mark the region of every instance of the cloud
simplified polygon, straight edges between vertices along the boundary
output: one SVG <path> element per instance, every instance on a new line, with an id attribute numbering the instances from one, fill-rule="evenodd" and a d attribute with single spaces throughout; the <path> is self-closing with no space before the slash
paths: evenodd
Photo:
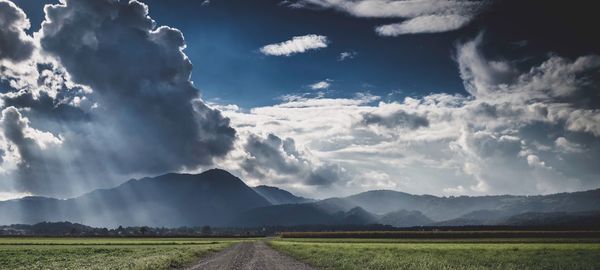
<path id="1" fill-rule="evenodd" d="M 340 166 L 333 164 L 315 164 L 306 157 L 306 153 L 301 152 L 296 148 L 295 141 L 289 137 L 283 140 L 273 134 L 269 134 L 264 138 L 258 136 L 250 133 L 242 150 L 246 153 L 246 157 L 240 161 L 241 167 L 245 173 L 254 178 L 268 179 L 271 183 L 276 183 L 280 184 L 285 183 L 303 184 L 311 186 L 327 186 L 340 181 L 344 171 Z"/>
<path id="2" fill-rule="evenodd" d="M 459 29 L 461 28 L 470 22 L 471 18 L 459 15 L 429 15 L 425 16 L 421 16 L 409 19 L 400 23 L 397 23 L 379 26 L 375 30 L 380 36 L 395 36 L 407 34 L 424 33 L 433 33 L 446 32 Z"/>
<path id="3" fill-rule="evenodd" d="M 327 47 L 329 42 L 326 36 L 312 34 L 310 35 L 300 36 L 296 36 L 289 40 L 279 43 L 266 45 L 261 48 L 260 52 L 266 55 L 277 56 L 289 56 L 294 54 L 303 53 L 310 50 L 315 50 Z"/>
<path id="4" fill-rule="evenodd" d="M 449 194 L 534 194 L 598 188 L 600 171 L 593 161 L 600 157 L 600 136 L 598 132 L 600 105 L 596 90 L 599 85 L 600 57 L 592 55 L 569 59 L 551 55 L 544 61 L 534 66 L 520 67 L 510 61 L 486 58 L 482 52 L 483 36 L 457 45 L 455 58 L 468 95 L 435 93 L 420 97 L 408 97 L 398 101 L 384 101 L 376 96 L 361 94 L 351 98 L 333 98 L 326 95 L 307 95 L 286 99 L 279 104 L 243 110 L 238 108 L 224 109 L 223 113 L 232 119 L 232 125 L 242 133 L 270 133 L 292 139 L 310 154 L 311 162 L 334 164 L 344 169 L 344 176 L 330 185 L 337 189 L 332 193 L 341 195 L 385 186 L 412 193 Z M 287 188 L 318 193 L 321 191 L 301 182 L 281 184 Z M 260 184 L 263 178 L 248 176 L 250 180 Z M 372 175 L 386 175 L 390 178 L 374 179 Z"/>
<path id="5" fill-rule="evenodd" d="M 558 137 L 554 142 L 559 151 L 566 153 L 576 153 L 583 152 L 584 150 L 580 144 L 575 143 L 571 142 L 564 137 Z"/>
<path id="6" fill-rule="evenodd" d="M 459 65 L 459 69 L 460 75 L 466 90 L 472 95 L 478 97 L 490 92 L 495 92 L 493 88 L 513 82 L 517 75 L 517 71 L 511 66 L 507 62 L 490 60 L 485 58 L 480 51 L 480 45 L 483 39 L 483 35 L 481 32 L 476 38 L 457 47 L 457 61 Z"/>
<path id="7" fill-rule="evenodd" d="M 407 113 L 403 111 L 399 110 L 389 115 L 381 115 L 374 113 L 366 113 L 362 114 L 362 123 L 366 125 L 378 125 L 390 128 L 400 127 L 403 128 L 416 129 L 422 127 L 426 127 L 429 125 L 429 121 L 424 117 L 414 114 Z"/>
<path id="8" fill-rule="evenodd" d="M 35 129 L 30 126 L 29 119 L 25 118 L 15 107 L 9 107 L 2 110 L 2 116 L 0 119 L 0 128 L 2 137 L 6 146 L 2 164 L 4 168 L 12 168 L 16 171 L 15 177 L 22 179 L 27 179 L 32 176 L 37 176 L 40 174 L 48 173 L 53 169 L 45 167 L 48 165 L 56 165 L 48 162 L 43 154 L 49 147 L 61 145 L 63 142 L 61 138 L 55 137 L 52 133 L 40 131 Z M 49 188 L 45 182 L 35 183 L 32 181 L 24 181 L 19 183 L 17 187 L 27 190 L 34 190 L 38 188 Z"/>
<path id="9" fill-rule="evenodd" d="M 25 13 L 12 2 L 4 0 L 0 0 L 0 62 L 2 59 L 6 59 L 17 62 L 24 60 L 30 57 L 34 49 L 33 38 L 27 35 L 24 31 L 30 28 L 30 23 Z"/>
<path id="10" fill-rule="evenodd" d="M 46 18 L 36 35 L 39 39 L 38 52 L 18 65 L 10 65 L 2 75 L 3 79 L 10 81 L 10 88 L 1 97 L 7 119 L 19 119 L 16 114 L 27 120 L 27 125 L 8 124 L 16 121 L 7 121 L 3 128 L 5 133 L 20 127 L 25 131 L 24 137 L 17 132 L 9 132 L 15 136 L 5 136 L 5 145 L 15 145 L 18 153 L 11 153 L 4 147 L 5 157 L 8 153 L 19 159 L 14 166 L 2 163 L 4 184 L 20 192 L 57 196 L 70 196 L 99 187 L 112 186 L 130 177 L 176 171 L 193 170 L 203 166 L 210 166 L 215 158 L 223 157 L 233 149 L 236 132 L 229 124 L 229 120 L 218 111 L 205 105 L 190 79 L 192 64 L 184 53 L 185 41 L 179 30 L 165 26 L 156 27 L 156 22 L 148 16 L 148 7 L 138 1 L 78 0 L 45 6 Z M 52 138 L 58 138 L 61 144 L 50 144 Z"/>
<path id="11" fill-rule="evenodd" d="M 297 8 L 302 7 L 306 8 L 315 7 L 333 9 L 344 12 L 357 17 L 368 18 L 394 18 L 405 19 L 404 21 L 397 23 L 379 26 L 374 30 L 379 34 L 385 36 L 396 36 L 405 34 L 446 32 L 459 29 L 467 25 L 489 5 L 489 1 L 450 0 L 452 1 L 440 0 L 421 0 L 415 1 L 393 0 L 299 0 L 294 3 L 293 7 Z"/>
<path id="12" fill-rule="evenodd" d="M 341 52 L 337 60 L 339 61 L 343 61 L 351 59 L 354 59 L 357 55 L 358 53 L 353 51 L 350 51 L 346 52 Z"/>
<path id="13" fill-rule="evenodd" d="M 317 82 L 313 84 L 309 85 L 309 87 L 313 90 L 320 90 L 327 89 L 330 87 L 331 83 L 330 84 L 331 80 L 329 79 L 326 80 Z"/>

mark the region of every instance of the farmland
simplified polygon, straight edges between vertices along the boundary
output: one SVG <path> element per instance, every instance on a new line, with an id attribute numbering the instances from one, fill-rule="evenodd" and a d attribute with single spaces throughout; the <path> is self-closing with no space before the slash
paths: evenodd
<path id="1" fill-rule="evenodd" d="M 205 239 L 183 238 L 0 238 L 0 269 L 115 269 L 168 269 L 181 267 L 194 261 L 198 258 L 221 250 L 241 240 L 233 239 Z"/>
<path id="2" fill-rule="evenodd" d="M 275 255 L 260 247 L 266 242 L 272 248 L 319 269 L 337 270 L 342 269 L 485 269 L 493 270 L 499 269 L 600 269 L 600 238 L 594 237 L 595 232 L 512 232 L 492 232 L 421 232 L 416 236 L 411 232 L 369 232 L 283 233 L 279 238 L 214 238 L 96 237 L 10 237 L 0 238 L 0 269 L 178 269 L 225 248 L 243 241 L 255 241 L 239 245 L 220 254 L 227 260 L 215 260 L 212 264 L 229 263 L 232 258 L 243 258 L 255 262 L 272 262 L 263 266 L 281 264 L 280 260 L 271 261 Z M 464 234 L 471 238 L 457 238 Z"/>
<path id="3" fill-rule="evenodd" d="M 590 230 L 575 230 L 571 231 L 567 230 L 558 230 L 554 231 L 550 230 L 471 230 L 467 231 L 459 230 L 409 230 L 403 231 L 399 230 L 397 231 L 334 231 L 312 232 L 286 232 L 280 233 L 282 238 L 308 238 L 312 239 L 319 238 L 334 238 L 357 239 L 425 239 L 429 240 L 438 239 L 456 239 L 460 240 L 469 239 L 528 239 L 532 240 L 537 239 L 575 239 L 600 240 L 600 231 Z"/>
<path id="4" fill-rule="evenodd" d="M 320 268 L 333 270 L 342 269 L 488 269 L 527 269 L 531 270 L 540 269 L 600 269 L 600 244 L 597 239 L 581 238 L 511 238 L 495 239 L 491 238 L 469 239 L 365 239 L 355 238 L 351 239 L 343 238 L 282 238 L 269 242 L 273 248 L 306 263 Z"/>

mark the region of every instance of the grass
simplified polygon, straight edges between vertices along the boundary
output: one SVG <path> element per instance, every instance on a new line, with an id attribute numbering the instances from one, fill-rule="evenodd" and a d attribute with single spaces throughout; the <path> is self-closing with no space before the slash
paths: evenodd
<path id="1" fill-rule="evenodd" d="M 0 238 L 0 269 L 9 269 L 13 270 L 22 269 L 166 269 L 179 268 L 191 263 L 201 257 L 219 251 L 240 240 L 234 239 L 200 239 L 168 238 L 23 238 Z"/>
<path id="2" fill-rule="evenodd" d="M 535 230 L 477 230 L 473 231 L 459 230 L 412 230 L 408 231 L 344 231 L 326 232 L 285 232 L 281 233 L 281 238 L 369 238 L 390 239 L 394 238 L 407 239 L 429 239 L 433 238 L 440 239 L 468 239 L 491 238 L 495 239 L 510 238 L 600 238 L 600 231 L 557 231 Z"/>
<path id="3" fill-rule="evenodd" d="M 367 239 L 362 242 L 358 239 L 278 239 L 270 242 L 271 246 L 280 251 L 309 264 L 324 269 L 430 269 L 491 269 L 535 270 L 540 269 L 600 269 L 600 243 L 539 243 L 523 240 L 500 243 L 487 243 L 476 240 L 472 242 L 464 241 L 459 242 L 447 240 L 443 242 L 427 241 L 390 242 L 379 239 Z"/>
<path id="4" fill-rule="evenodd" d="M 461 243 L 600 243 L 600 238 L 473 238 L 459 239 L 437 238 L 426 238 L 422 239 L 406 238 L 390 238 L 386 239 L 380 238 L 282 238 L 281 240 L 287 242 L 299 242 L 322 243 L 456 243 L 454 244 Z"/>

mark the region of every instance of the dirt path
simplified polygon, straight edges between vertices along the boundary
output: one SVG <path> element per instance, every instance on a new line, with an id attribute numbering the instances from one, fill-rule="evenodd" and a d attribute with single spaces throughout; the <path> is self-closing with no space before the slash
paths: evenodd
<path id="1" fill-rule="evenodd" d="M 198 270 L 202 269 L 221 270 L 316 270 L 305 264 L 295 260 L 272 249 L 263 241 L 253 241 L 249 242 L 242 242 L 213 255 L 203 259 L 185 270 Z"/>

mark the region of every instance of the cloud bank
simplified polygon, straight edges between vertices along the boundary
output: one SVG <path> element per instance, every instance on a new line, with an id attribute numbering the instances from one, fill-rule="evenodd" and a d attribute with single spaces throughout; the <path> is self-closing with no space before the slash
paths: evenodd
<path id="1" fill-rule="evenodd" d="M 279 43 L 266 45 L 260 48 L 260 52 L 265 55 L 276 56 L 290 56 L 294 54 L 303 53 L 310 50 L 315 50 L 327 47 L 329 42 L 326 36 L 311 34 L 312 35 L 296 36 L 289 40 Z"/>
<path id="2" fill-rule="evenodd" d="M 304 174 L 298 174 L 296 184 L 288 184 L 287 188 L 310 194 L 322 194 L 329 192 L 341 195 L 369 189 L 391 188 L 408 192 L 445 195 L 476 194 L 535 194 L 599 188 L 600 169 L 593 163 L 600 157 L 600 111 L 597 90 L 600 85 L 600 56 L 592 55 L 569 59 L 554 55 L 537 65 L 520 69 L 508 60 L 487 59 L 482 52 L 482 35 L 473 40 L 457 45 L 455 60 L 469 96 L 439 93 L 418 97 L 407 97 L 402 101 L 384 100 L 380 97 L 367 94 L 359 94 L 352 98 L 332 98 L 320 95 L 306 95 L 286 99 L 280 104 L 256 108 L 246 111 L 233 107 L 223 108 L 224 114 L 232 119 L 232 124 L 243 136 L 262 132 L 274 134 L 283 138 L 294 138 L 296 148 L 310 154 L 312 162 L 338 165 L 346 176 L 329 184 L 334 191 L 303 184 Z M 263 181 L 245 169 L 226 163 L 233 170 L 238 170 L 250 180 Z M 249 152 L 240 148 L 240 153 Z"/>
<path id="3" fill-rule="evenodd" d="M 0 198 L 10 198 L 24 194 L 70 196 L 99 187 L 111 187 L 128 178 L 174 171 L 197 171 L 215 164 L 231 170 L 251 184 L 272 184 L 317 197 L 348 194 L 369 189 L 395 189 L 408 192 L 447 195 L 472 194 L 533 194 L 599 188 L 600 170 L 595 162 L 600 158 L 600 99 L 597 92 L 599 86 L 600 56 L 590 55 L 570 59 L 551 54 L 542 62 L 523 68 L 508 60 L 486 58 L 482 51 L 483 35 L 458 45 L 454 51 L 458 71 L 468 95 L 439 93 L 390 101 L 364 92 L 345 98 L 327 96 L 326 91 L 314 91 L 300 96 L 288 95 L 278 104 L 244 110 L 235 105 L 205 104 L 190 79 L 192 64 L 184 52 L 185 41 L 180 30 L 158 25 L 148 16 L 148 7 L 138 1 L 68 0 L 45 8 L 46 18 L 39 31 L 30 36 L 25 31 L 30 24 L 24 12 L 11 2 L 0 0 L 0 87 Z M 400 1 L 366 0 L 347 1 L 307 0 L 301 3 L 339 10 L 360 17 L 405 19 L 398 23 L 377 28 L 384 35 L 448 31 L 463 27 L 486 6 L 482 1 Z M 329 42 L 325 36 L 309 35 L 262 47 L 261 52 L 268 55 L 286 56 L 326 47 Z M 316 90 L 328 89 L 330 80 L 307 86 Z M 347 54 L 340 60 L 351 59 L 355 54 Z"/>

